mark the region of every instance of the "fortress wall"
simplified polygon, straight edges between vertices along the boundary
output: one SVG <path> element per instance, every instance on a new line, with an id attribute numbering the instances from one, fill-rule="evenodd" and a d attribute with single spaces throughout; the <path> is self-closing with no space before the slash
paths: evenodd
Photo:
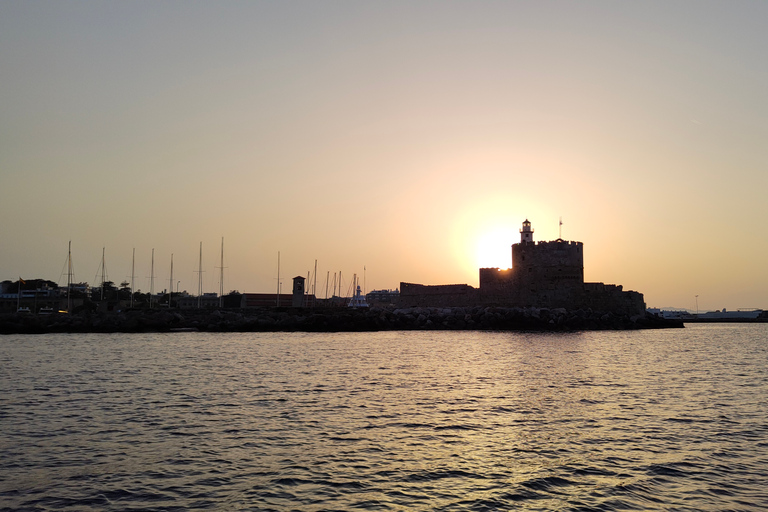
<path id="1" fill-rule="evenodd" d="M 591 283 L 584 283 L 584 287 L 585 291 L 590 292 L 609 292 L 607 293 L 616 292 L 620 292 L 624 289 L 622 285 L 606 284 L 599 282 L 593 282 Z"/>
<path id="2" fill-rule="evenodd" d="M 585 283 L 584 288 L 584 292 L 580 300 L 583 308 L 590 308 L 596 311 L 610 311 L 615 313 L 633 315 L 641 315 L 645 313 L 646 307 L 643 294 L 635 291 L 623 291 L 622 285 L 607 285 L 603 283 Z"/>
<path id="3" fill-rule="evenodd" d="M 520 243 L 512 245 L 513 261 L 513 267 L 536 266 L 568 266 L 583 267 L 583 243 L 574 241 L 566 241 L 561 241 L 540 242 L 532 243 Z"/>
<path id="4" fill-rule="evenodd" d="M 502 305 L 514 307 L 557 307 L 572 308 L 582 290 L 583 279 L 580 268 L 558 266 L 554 267 L 541 267 L 535 266 L 535 260 L 533 266 L 525 266 L 521 269 L 500 270 L 496 268 L 480 269 L 480 286 L 478 296 L 483 303 Z"/>
<path id="5" fill-rule="evenodd" d="M 580 309 L 631 315 L 644 315 L 645 307 L 643 294 L 633 291 L 623 291 L 621 286 L 598 283 L 590 283 L 567 286 L 556 285 L 516 286 L 511 281 L 494 287 L 476 289 L 466 284 L 433 286 L 408 283 L 400 283 L 401 293 L 397 303 L 400 307 L 460 307 L 484 305 L 515 307 L 564 308 L 570 311 Z"/>
<path id="6" fill-rule="evenodd" d="M 466 284 L 438 285 L 426 285 L 400 282 L 400 295 L 396 303 L 401 307 L 455 307 L 475 305 L 478 299 L 476 289 Z"/>
<path id="7" fill-rule="evenodd" d="M 481 289 L 479 295 L 483 303 L 509 307 L 528 307 L 578 309 L 580 291 L 580 287 L 552 286 L 523 287 L 519 286 L 510 289 L 505 293 L 489 293 Z"/>
<path id="8" fill-rule="evenodd" d="M 643 314 L 645 310 L 643 295 L 634 291 L 619 291 L 615 288 L 609 288 L 605 290 L 588 292 L 578 287 L 553 287 L 548 288 L 541 288 L 525 293 L 514 293 L 506 296 L 500 295 L 491 297 L 481 294 L 484 302 L 513 307 L 564 308 L 571 311 L 580 309 L 631 315 Z"/>
<path id="9" fill-rule="evenodd" d="M 524 286 L 581 286 L 583 282 L 583 269 L 572 267 L 529 267 L 519 273 L 519 283 Z"/>
<path id="10" fill-rule="evenodd" d="M 583 246 L 582 242 L 564 241 L 555 241 L 551 242 L 521 243 L 512 245 L 513 267 L 517 273 L 519 279 L 530 282 L 546 283 L 548 282 L 567 281 L 579 283 L 583 283 Z"/>
<path id="11" fill-rule="evenodd" d="M 480 289 L 485 289 L 489 291 L 496 288 L 504 288 L 509 286 L 513 279 L 514 274 L 512 269 L 501 269 L 493 267 L 494 268 L 479 268 L 479 285 Z"/>

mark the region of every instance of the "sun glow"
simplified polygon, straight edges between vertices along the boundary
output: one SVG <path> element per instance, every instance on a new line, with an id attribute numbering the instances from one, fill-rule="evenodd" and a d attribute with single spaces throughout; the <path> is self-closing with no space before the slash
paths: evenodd
<path id="1" fill-rule="evenodd" d="M 511 267 L 511 246 L 513 242 L 513 230 L 508 227 L 498 227 L 486 231 L 479 235 L 476 244 L 476 260 L 478 268 L 484 268 L 495 267 L 504 269 Z"/>

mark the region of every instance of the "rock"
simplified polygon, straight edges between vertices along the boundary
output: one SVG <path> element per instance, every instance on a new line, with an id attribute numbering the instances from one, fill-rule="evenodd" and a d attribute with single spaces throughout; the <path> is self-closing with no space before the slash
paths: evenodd
<path id="1" fill-rule="evenodd" d="M 186 310 L 179 312 L 164 310 L 131 310 L 124 312 L 79 313 L 70 315 L 54 315 L 46 316 L 6 314 L 0 315 L 0 333 L 91 332 L 162 332 L 192 329 L 215 331 L 310 331 L 314 332 L 429 329 L 479 329 L 565 331 L 592 329 L 627 329 L 683 327 L 682 321 L 671 321 L 648 315 L 618 315 L 588 310 L 568 311 L 562 308 L 513 308 L 477 306 L 464 308 L 400 308 L 396 309 L 378 308 L 355 310 L 347 308 L 266 308 L 254 310 Z"/>

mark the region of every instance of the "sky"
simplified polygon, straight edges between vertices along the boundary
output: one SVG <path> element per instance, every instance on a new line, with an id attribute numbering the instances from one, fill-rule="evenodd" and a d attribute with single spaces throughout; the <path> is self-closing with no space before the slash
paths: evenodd
<path id="1" fill-rule="evenodd" d="M 67 247 L 71 240 L 75 280 L 98 284 L 103 249 L 108 279 L 118 283 L 134 276 L 135 288 L 148 292 L 154 250 L 155 291 L 169 287 L 171 254 L 178 288 L 197 294 L 201 241 L 204 292 L 219 292 L 222 237 L 224 241 L 224 290 L 272 293 L 277 289 L 278 252 L 283 291 L 290 290 L 290 278 L 317 270 L 317 295 L 322 298 L 340 271 L 345 293 L 355 273 L 366 290 L 398 288 L 401 281 L 427 284 L 478 283 L 478 267 L 508 267 L 523 219 L 529 219 L 540 241 L 561 238 L 584 242 L 585 280 L 617 284 L 644 293 L 647 306 L 711 309 L 768 308 L 768 58 L 768 2 L 756 1 L 334 1 L 137 1 L 133 2 L 0 0 L 0 279 L 41 278 L 66 284 Z"/>

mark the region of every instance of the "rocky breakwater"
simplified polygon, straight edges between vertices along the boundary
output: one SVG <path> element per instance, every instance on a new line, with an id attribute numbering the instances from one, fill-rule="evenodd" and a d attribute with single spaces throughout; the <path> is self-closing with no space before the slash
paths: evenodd
<path id="1" fill-rule="evenodd" d="M 135 310 L 122 312 L 42 315 L 20 314 L 7 314 L 0 316 L 0 333 L 97 332 L 167 332 L 190 331 L 227 332 L 353 332 L 395 330 L 481 330 L 548 331 L 616 330 L 683 327 L 682 321 L 665 319 L 649 314 L 630 317 L 587 310 L 568 311 L 564 309 L 477 307 L 432 308 L 379 308 L 361 309 L 339 308 L 272 308 L 240 310 Z"/>

